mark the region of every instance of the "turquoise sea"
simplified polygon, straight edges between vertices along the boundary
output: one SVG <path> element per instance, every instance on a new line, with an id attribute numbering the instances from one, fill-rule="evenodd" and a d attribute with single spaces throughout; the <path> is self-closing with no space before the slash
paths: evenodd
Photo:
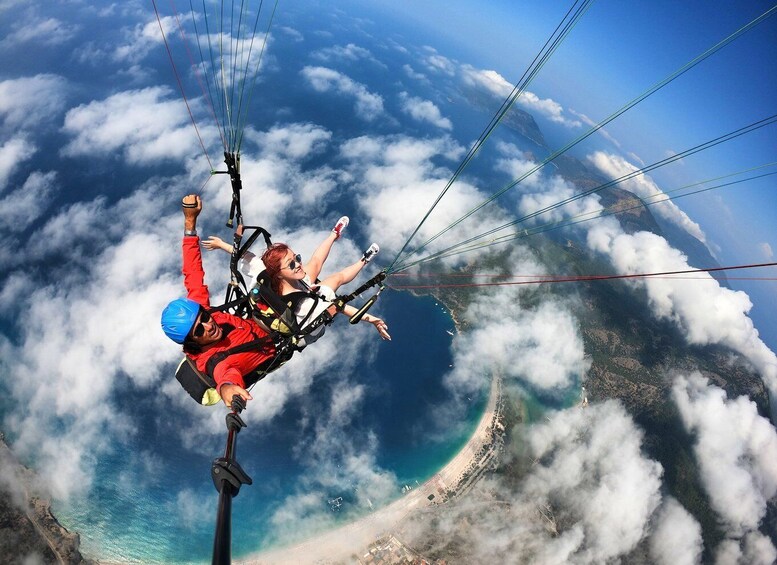
<path id="1" fill-rule="evenodd" d="M 211 557 L 217 498 L 210 476 L 210 461 L 222 454 L 225 437 L 213 443 L 210 456 L 180 446 L 165 429 L 176 424 L 158 412 L 143 414 L 143 402 L 139 402 L 135 419 L 143 428 L 129 439 L 117 438 L 117 450 L 96 460 L 95 486 L 87 497 L 54 507 L 54 512 L 65 526 L 80 533 L 83 553 L 101 560 L 140 563 L 175 563 L 208 562 Z M 379 467 L 396 474 L 398 498 L 403 486 L 425 481 L 450 460 L 467 441 L 483 412 L 487 394 L 474 395 L 466 408 L 444 430 L 434 423 L 433 412 L 452 399 L 441 380 L 452 364 L 451 348 L 453 324 L 450 314 L 433 297 L 418 297 L 398 291 L 384 291 L 379 304 L 380 314 L 389 321 L 393 342 L 379 349 L 375 363 L 364 368 L 358 379 L 367 389 L 363 407 L 353 427 L 373 430 L 378 442 L 376 462 Z M 266 424 L 252 427 L 250 408 L 243 415 L 248 426 L 238 436 L 237 458 L 255 484 L 243 487 L 233 502 L 233 556 L 239 557 L 269 546 L 272 536 L 267 522 L 275 511 L 291 494 L 303 492 L 301 459 L 292 448 L 298 443 L 300 404 L 292 401 L 287 410 Z M 336 514 L 337 522 L 348 521 L 368 510 L 356 507 L 353 489 L 347 484 L 338 485 L 319 503 L 326 509 L 330 499 L 343 498 Z M 191 520 L 176 518 L 187 510 Z M 255 398 L 261 393 L 261 382 L 253 391 Z M 304 539 L 306 532 L 300 530 L 299 538 Z M 319 394 L 314 386 L 309 394 Z"/>

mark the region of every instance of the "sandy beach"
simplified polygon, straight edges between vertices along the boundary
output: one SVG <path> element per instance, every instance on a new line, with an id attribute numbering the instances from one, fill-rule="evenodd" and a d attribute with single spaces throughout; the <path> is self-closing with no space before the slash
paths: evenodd
<path id="1" fill-rule="evenodd" d="M 315 536 L 294 546 L 251 555 L 246 559 L 234 561 L 245 565 L 298 564 L 323 564 L 347 561 L 355 554 L 360 554 L 373 542 L 391 533 L 404 518 L 414 510 L 444 500 L 445 491 L 456 490 L 466 473 L 484 464 L 483 448 L 491 444 L 493 438 L 492 427 L 494 423 L 501 390 L 500 378 L 493 376 L 491 382 L 489 397 L 484 413 L 470 439 L 453 459 L 431 478 L 389 505 L 351 523 L 330 531 Z"/>

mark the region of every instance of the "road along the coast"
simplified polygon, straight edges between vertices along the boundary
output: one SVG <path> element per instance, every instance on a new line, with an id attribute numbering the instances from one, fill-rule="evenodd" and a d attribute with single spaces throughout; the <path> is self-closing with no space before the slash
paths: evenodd
<path id="1" fill-rule="evenodd" d="M 489 398 L 483 415 L 470 439 L 453 459 L 430 479 L 387 506 L 344 526 L 315 536 L 293 546 L 256 554 L 235 562 L 247 565 L 300 564 L 314 563 L 319 565 L 346 559 L 362 551 L 375 541 L 391 533 L 402 519 L 415 509 L 443 501 L 449 491 L 454 492 L 468 471 L 472 472 L 479 464 L 485 464 L 482 458 L 483 449 L 493 442 L 493 432 L 501 390 L 501 378 L 492 376 Z"/>

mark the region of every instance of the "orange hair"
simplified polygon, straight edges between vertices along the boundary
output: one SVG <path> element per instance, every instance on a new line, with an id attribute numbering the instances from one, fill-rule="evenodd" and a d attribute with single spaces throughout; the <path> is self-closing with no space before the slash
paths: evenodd
<path id="1" fill-rule="evenodd" d="M 290 249 L 290 247 L 284 243 L 273 243 L 262 255 L 261 259 L 264 264 L 271 281 L 271 287 L 275 292 L 279 292 L 279 281 L 277 276 L 282 269 L 282 260 Z"/>

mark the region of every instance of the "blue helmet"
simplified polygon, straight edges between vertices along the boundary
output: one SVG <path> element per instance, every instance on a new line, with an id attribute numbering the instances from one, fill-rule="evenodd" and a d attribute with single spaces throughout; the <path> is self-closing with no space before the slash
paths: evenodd
<path id="1" fill-rule="evenodd" d="M 162 313 L 161 320 L 161 325 L 163 330 L 168 337 L 178 344 L 182 344 L 186 338 L 194 324 L 200 312 L 200 305 L 195 301 L 185 298 L 179 298 L 169 303 Z"/>

